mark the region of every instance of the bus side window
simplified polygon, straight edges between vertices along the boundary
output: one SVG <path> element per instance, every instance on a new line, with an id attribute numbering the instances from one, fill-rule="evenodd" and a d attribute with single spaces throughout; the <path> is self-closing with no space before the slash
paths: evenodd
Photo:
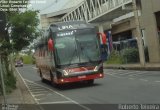
<path id="1" fill-rule="evenodd" d="M 41 57 L 41 50 L 39 48 L 39 57 Z"/>
<path id="2" fill-rule="evenodd" d="M 42 48 L 41 50 L 40 54 L 41 52 L 40 57 L 42 57 Z"/>

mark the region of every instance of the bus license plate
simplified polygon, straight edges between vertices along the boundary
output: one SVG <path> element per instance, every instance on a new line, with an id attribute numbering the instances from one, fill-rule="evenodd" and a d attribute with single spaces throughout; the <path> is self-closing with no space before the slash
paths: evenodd
<path id="1" fill-rule="evenodd" d="M 82 76 L 78 76 L 79 80 L 80 79 L 86 78 L 86 75 Z"/>

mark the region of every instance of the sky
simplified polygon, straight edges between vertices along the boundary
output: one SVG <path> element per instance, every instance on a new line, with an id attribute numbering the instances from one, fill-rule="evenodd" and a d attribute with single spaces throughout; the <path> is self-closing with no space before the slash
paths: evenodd
<path id="1" fill-rule="evenodd" d="M 28 7 L 30 9 L 39 10 L 42 11 L 40 10 L 45 10 L 47 8 L 51 6 L 57 1 L 59 0 L 30 0 L 30 3 Z"/>
<path id="2" fill-rule="evenodd" d="M 29 9 L 40 10 L 41 15 L 42 14 L 46 14 L 59 11 L 62 10 L 64 10 L 72 7 L 82 2 L 84 0 L 30 0 L 31 5 L 30 3 L 29 8 Z"/>

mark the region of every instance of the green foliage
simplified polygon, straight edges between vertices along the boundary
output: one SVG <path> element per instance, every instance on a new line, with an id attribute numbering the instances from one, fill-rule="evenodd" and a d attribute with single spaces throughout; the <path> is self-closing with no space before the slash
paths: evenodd
<path id="1" fill-rule="evenodd" d="M 5 78 L 6 92 L 8 93 L 12 92 L 12 90 L 16 88 L 16 78 L 13 73 L 10 72 L 9 74 L 6 74 Z"/>
<path id="2" fill-rule="evenodd" d="M 34 62 L 34 60 L 32 56 L 30 55 L 24 55 L 23 57 L 22 55 L 23 61 L 23 63 L 26 64 L 33 64 Z"/>
<path id="3" fill-rule="evenodd" d="M 14 56 L 14 60 L 19 59 L 23 58 L 22 59 L 24 64 L 34 64 L 35 62 L 35 60 L 31 54 L 29 55 L 25 54 L 27 55 L 21 55 L 17 54 Z"/>
<path id="4" fill-rule="evenodd" d="M 121 64 L 134 63 L 138 63 L 139 61 L 139 53 L 137 48 L 127 48 L 121 51 L 122 52 L 113 51 L 110 55 L 106 63 L 107 64 Z"/>
<path id="5" fill-rule="evenodd" d="M 116 51 L 112 51 L 112 52 L 109 57 L 106 63 L 109 64 L 122 64 L 123 63 L 123 59 L 121 55 Z"/>
<path id="6" fill-rule="evenodd" d="M 37 11 L 33 11 L 29 10 L 24 12 L 18 13 L 14 13 L 14 16 L 10 16 L 9 23 L 10 25 L 11 23 L 11 30 L 12 30 L 11 34 L 11 38 L 13 43 L 13 47 L 16 51 L 20 51 L 23 48 L 29 45 L 31 41 L 36 38 L 39 34 L 39 32 L 37 32 L 37 27 L 39 23 L 38 14 L 38 12 Z"/>
<path id="7" fill-rule="evenodd" d="M 26 46 L 28 46 L 32 40 L 36 38 L 39 34 L 38 30 L 37 32 L 37 27 L 39 23 L 38 14 L 38 12 L 37 11 L 33 11 L 29 10 L 24 12 L 21 12 L 17 10 L 18 11 L 14 12 L 9 11 L 5 12 L 7 18 L 6 30 L 7 30 L 3 38 L 0 39 L 0 45 L 1 43 L 0 50 L 1 55 L 5 56 L 5 58 L 2 58 L 5 63 L 6 69 L 5 79 L 5 83 L 7 87 L 7 91 L 9 92 L 16 87 L 16 79 L 13 74 L 12 70 L 9 69 L 9 65 L 12 63 L 8 61 L 9 57 L 8 59 L 9 54 L 14 50 L 17 51 L 19 51 Z M 10 30 L 11 30 L 11 33 L 7 32 Z M 24 5 L 22 4 L 17 4 L 20 5 Z M 6 0 L 4 1 L 8 1 L 10 0 Z M 15 0 L 13 1 L 17 1 L 19 0 Z M 24 0 L 27 1 L 28 1 L 29 0 Z M 27 4 L 27 2 L 26 3 L 23 4 Z M 11 43 L 9 42 L 12 41 Z"/>
<path id="8" fill-rule="evenodd" d="M 125 62 L 126 63 L 135 63 L 139 62 L 139 52 L 137 48 L 126 48 L 128 49 L 124 49 L 123 52 L 123 59 Z"/>

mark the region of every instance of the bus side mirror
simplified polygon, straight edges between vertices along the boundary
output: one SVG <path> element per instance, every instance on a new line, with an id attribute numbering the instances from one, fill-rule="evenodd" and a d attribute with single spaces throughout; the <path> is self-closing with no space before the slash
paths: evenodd
<path id="1" fill-rule="evenodd" d="M 54 51 L 54 43 L 52 39 L 50 38 L 48 41 L 48 50 L 50 51 Z"/>
<path id="2" fill-rule="evenodd" d="M 98 36 L 100 40 L 101 46 L 100 44 L 101 52 L 101 60 L 104 61 L 107 59 L 107 36 L 103 33 L 97 33 Z"/>
<path id="3" fill-rule="evenodd" d="M 107 44 L 107 38 L 105 34 L 103 33 L 97 33 L 100 38 L 102 44 Z"/>

